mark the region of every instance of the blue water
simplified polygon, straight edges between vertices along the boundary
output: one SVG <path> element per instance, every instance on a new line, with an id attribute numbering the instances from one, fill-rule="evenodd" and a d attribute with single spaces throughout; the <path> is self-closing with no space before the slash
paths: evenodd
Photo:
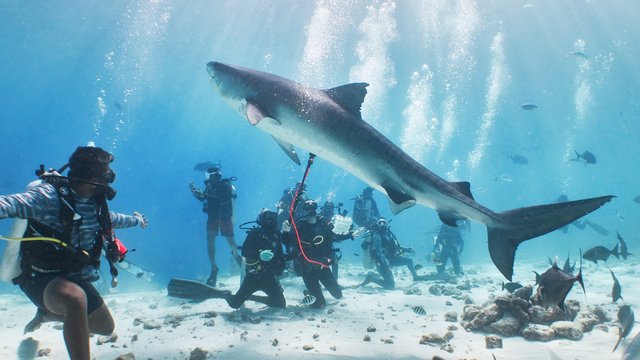
<path id="1" fill-rule="evenodd" d="M 20 193 L 41 163 L 49 167 L 61 167 L 75 147 L 92 141 L 114 153 L 117 195 L 110 208 L 124 213 L 144 212 L 150 220 L 150 228 L 120 230 L 119 235 L 129 248 L 137 249 L 127 259 L 156 273 L 157 285 L 162 287 L 170 277 L 205 277 L 210 269 L 205 251 L 205 216 L 187 188 L 190 181 L 201 184 L 205 175 L 192 167 L 202 161 L 221 162 L 225 176 L 238 176 L 236 224 L 253 220 L 261 207 L 274 207 L 284 189 L 301 179 L 303 168 L 293 165 L 268 135 L 253 128 L 210 87 L 204 64 L 214 60 L 271 72 L 321 89 L 364 80 L 370 84 L 362 117 L 430 169 L 447 180 L 470 180 L 476 200 L 495 211 L 555 201 L 561 193 L 572 199 L 612 194 L 619 197 L 587 218 L 611 231 L 609 237 L 573 228 L 566 234 L 555 232 L 521 245 L 516 260 L 561 255 L 601 244 L 612 248 L 617 229 L 633 249 L 637 241 L 639 205 L 632 200 L 640 194 L 637 187 L 640 126 L 638 40 L 637 3 L 630 1 L 315 1 L 79 1 L 33 2 L 5 0 L 0 3 L 0 46 L 3 55 L 0 70 L 0 133 L 3 139 L 0 151 L 0 194 Z M 320 158 L 310 171 L 309 192 L 312 198 L 345 202 L 348 209 L 365 184 Z M 415 207 L 393 218 L 392 227 L 403 244 L 417 248 L 420 263 L 431 250 L 432 231 L 440 224 L 433 210 Z M 473 224 L 462 263 L 489 261 L 484 227 Z M 594 152 L 598 161 L 594 166 L 572 161 L 574 150 Z M 358 262 L 359 242 L 342 245 L 346 261 Z M 219 238 L 218 257 L 223 269 L 229 263 L 228 246 Z M 528 157 L 528 165 L 515 164 L 507 156 L 518 154 Z M 383 195 L 375 193 L 383 213 L 392 217 Z M 11 220 L 0 221 L 0 234 L 7 234 Z M 519 103 L 534 103 L 539 109 L 524 111 Z M 239 244 L 244 232 L 236 229 Z M 583 52 L 588 58 L 577 56 L 571 52 Z"/>

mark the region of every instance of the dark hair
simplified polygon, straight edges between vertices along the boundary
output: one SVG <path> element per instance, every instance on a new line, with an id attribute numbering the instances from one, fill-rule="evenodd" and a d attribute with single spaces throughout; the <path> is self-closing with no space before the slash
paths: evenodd
<path id="1" fill-rule="evenodd" d="M 99 179 L 99 181 L 105 184 L 113 182 L 115 178 L 115 173 L 109 168 L 109 164 L 115 159 L 111 154 L 99 147 L 86 147 L 78 147 L 69 158 L 69 171 L 68 176 L 73 179 L 73 178 L 83 180 Z"/>

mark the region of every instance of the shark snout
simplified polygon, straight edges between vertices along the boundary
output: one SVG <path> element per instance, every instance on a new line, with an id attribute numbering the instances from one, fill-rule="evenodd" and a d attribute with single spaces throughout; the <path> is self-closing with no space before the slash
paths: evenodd
<path id="1" fill-rule="evenodd" d="M 222 66 L 223 64 L 216 62 L 212 61 L 208 63 L 207 64 L 207 71 L 210 77 L 215 78 L 216 74 L 216 68 Z"/>

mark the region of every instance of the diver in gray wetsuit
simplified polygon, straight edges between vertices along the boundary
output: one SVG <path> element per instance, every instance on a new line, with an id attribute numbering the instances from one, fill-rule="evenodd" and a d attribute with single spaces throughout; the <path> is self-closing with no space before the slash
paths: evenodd
<path id="1" fill-rule="evenodd" d="M 368 249 L 371 253 L 371 257 L 375 263 L 378 273 L 382 278 L 370 272 L 360 286 L 364 286 L 372 282 L 381 286 L 386 289 L 395 289 L 395 283 L 393 275 L 391 271 L 391 267 L 406 266 L 409 270 L 412 276 L 413 281 L 419 281 L 426 280 L 426 278 L 417 274 L 412 259 L 404 255 L 406 254 L 415 255 L 415 251 L 411 248 L 402 247 L 394 235 L 389 228 L 387 220 L 381 216 L 370 228 L 371 238 L 371 244 Z"/>
<path id="2" fill-rule="evenodd" d="M 62 176 L 57 172 L 45 173 L 42 165 L 39 174 L 44 182 L 30 188 L 24 193 L 4 196 L 0 196 L 0 218 L 19 218 L 29 220 L 24 238 L 40 238 L 34 241 L 22 241 L 20 248 L 20 265 L 22 272 L 14 281 L 38 308 L 37 316 L 30 322 L 25 331 L 35 330 L 43 320 L 55 319 L 63 321 L 63 333 L 69 357 L 73 359 L 90 359 L 89 333 L 108 334 L 113 332 L 114 322 L 106 305 L 92 283 L 98 279 L 101 253 L 104 248 L 111 268 L 114 286 L 117 273 L 112 263 L 123 260 L 125 254 L 113 235 L 113 228 L 121 228 L 139 225 L 144 228 L 148 225 L 145 217 L 136 212 L 131 216 L 108 211 L 107 201 L 116 195 L 110 184 L 115 180 L 115 173 L 109 168 L 114 156 L 94 145 L 76 149 L 63 169 L 69 168 L 68 176 Z"/>

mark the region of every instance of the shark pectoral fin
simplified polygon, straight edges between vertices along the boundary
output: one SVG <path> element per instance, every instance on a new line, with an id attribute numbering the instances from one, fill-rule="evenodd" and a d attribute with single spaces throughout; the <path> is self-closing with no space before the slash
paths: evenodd
<path id="1" fill-rule="evenodd" d="M 256 125 L 264 119 L 267 118 L 271 118 L 261 110 L 258 106 L 251 102 L 247 101 L 245 112 L 246 117 L 252 126 Z M 274 121 L 278 121 L 274 119 Z"/>
<path id="2" fill-rule="evenodd" d="M 396 215 L 402 211 L 415 205 L 416 203 L 414 198 L 408 195 L 389 187 L 382 185 L 385 191 L 390 200 L 390 206 L 393 214 Z"/>
<path id="3" fill-rule="evenodd" d="M 361 118 L 360 110 L 366 94 L 367 92 L 366 87 L 370 84 L 364 83 L 352 83 L 324 90 L 331 99 L 337 103 L 343 108 L 356 115 Z"/>
<path id="4" fill-rule="evenodd" d="M 285 152 L 289 157 L 292 161 L 293 160 L 296 164 L 301 165 L 301 162 L 294 147 L 289 143 L 277 138 L 272 136 L 272 137 L 276 142 Z"/>

